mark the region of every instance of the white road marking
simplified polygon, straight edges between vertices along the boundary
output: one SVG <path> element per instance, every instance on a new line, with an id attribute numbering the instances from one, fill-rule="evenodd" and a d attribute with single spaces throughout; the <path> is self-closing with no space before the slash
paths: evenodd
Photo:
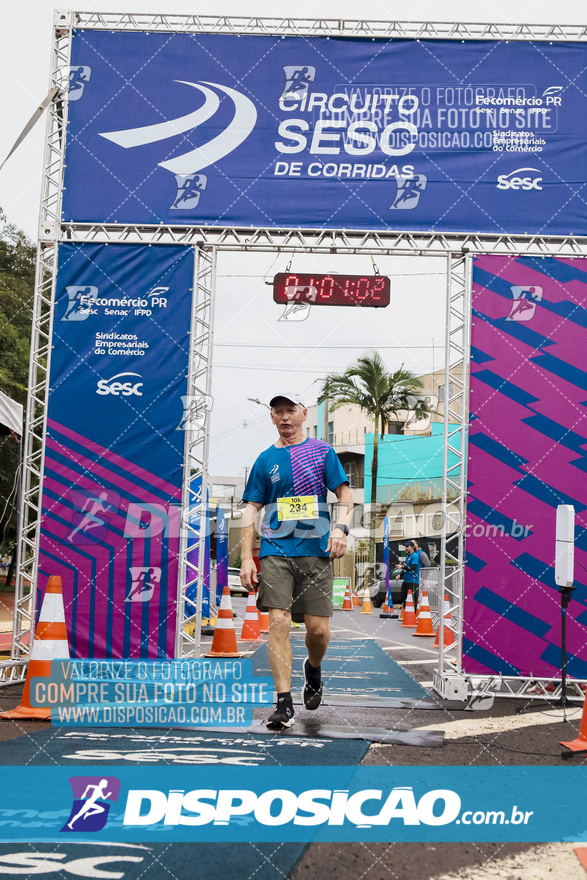
<path id="1" fill-rule="evenodd" d="M 468 736 L 478 736 L 494 733 L 499 733 L 541 725 L 563 722 L 563 710 L 557 708 L 544 711 L 536 711 L 497 718 L 474 714 L 462 719 L 437 722 L 429 725 L 416 728 L 420 730 L 444 730 L 446 739 L 457 739 Z M 579 720 L 582 711 L 582 707 L 567 709 L 567 718 L 571 720 Z M 575 738 L 574 730 L 566 727 L 565 731 L 561 731 L 562 739 L 571 740 Z M 427 683 L 421 683 L 425 688 Z"/>
<path id="2" fill-rule="evenodd" d="M 438 659 L 423 659 L 421 660 L 404 660 L 396 661 L 400 666 L 419 665 L 423 665 L 428 664 L 426 665 L 434 664 L 438 665 Z"/>

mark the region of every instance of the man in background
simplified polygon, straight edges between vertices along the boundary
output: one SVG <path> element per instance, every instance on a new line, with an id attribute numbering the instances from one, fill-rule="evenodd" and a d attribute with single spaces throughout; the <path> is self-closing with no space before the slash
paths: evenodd
<path id="1" fill-rule="evenodd" d="M 415 608 L 417 608 L 419 596 L 419 590 L 420 572 L 421 568 L 430 567 L 430 561 L 428 556 L 423 549 L 419 549 L 418 540 L 414 539 L 405 542 L 406 552 L 406 557 L 401 565 L 403 572 L 402 599 L 402 604 L 405 609 L 405 604 L 407 599 L 408 591 L 412 589 L 412 594 Z M 397 574 L 396 581 L 400 578 L 401 574 Z"/>

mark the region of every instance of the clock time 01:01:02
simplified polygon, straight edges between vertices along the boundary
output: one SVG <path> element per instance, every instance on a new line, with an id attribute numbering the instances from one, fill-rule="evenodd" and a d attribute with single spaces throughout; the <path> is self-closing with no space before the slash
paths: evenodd
<path id="1" fill-rule="evenodd" d="M 390 278 L 379 275 L 349 275 L 286 273 L 279 273 L 273 277 L 273 298 L 276 303 L 284 304 L 291 303 L 309 303 L 316 305 L 384 307 L 390 304 Z"/>

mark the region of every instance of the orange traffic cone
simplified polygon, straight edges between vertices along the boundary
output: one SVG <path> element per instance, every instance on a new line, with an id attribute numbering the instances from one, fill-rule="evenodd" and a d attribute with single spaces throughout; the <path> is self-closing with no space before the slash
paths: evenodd
<path id="1" fill-rule="evenodd" d="M 572 741 L 567 742 L 559 741 L 561 745 L 574 752 L 587 752 L 587 698 L 584 703 L 578 737 Z"/>
<path id="2" fill-rule="evenodd" d="M 259 611 L 260 633 L 269 633 L 270 629 L 269 628 L 269 616 L 268 611 L 262 612 L 264 611 Z"/>
<path id="3" fill-rule="evenodd" d="M 417 625 L 412 596 L 412 591 L 409 589 L 405 607 L 404 613 L 401 625 L 402 627 L 415 628 Z"/>
<path id="4" fill-rule="evenodd" d="M 256 604 L 256 597 L 254 592 L 249 593 L 241 635 L 240 639 L 250 641 L 263 641 L 260 634 L 260 626 L 259 615 Z"/>
<path id="5" fill-rule="evenodd" d="M 211 650 L 204 656 L 211 657 L 239 657 L 242 655 L 238 651 L 233 616 L 230 591 L 228 586 L 224 586 L 222 597 L 214 633 Z"/>
<path id="6" fill-rule="evenodd" d="M 359 597 L 357 593 L 353 593 L 352 599 L 352 603 L 353 607 L 359 607 L 361 604 Z"/>
<path id="7" fill-rule="evenodd" d="M 373 612 L 370 596 L 368 589 L 364 589 L 363 602 L 361 608 L 361 614 L 372 614 Z"/>
<path id="8" fill-rule="evenodd" d="M 420 603 L 420 608 L 417 620 L 417 631 L 411 635 L 413 636 L 434 637 L 434 632 L 430 610 L 430 607 L 426 591 L 423 591 L 422 597 Z"/>
<path id="9" fill-rule="evenodd" d="M 350 588 L 350 583 L 351 582 L 347 581 L 346 589 L 342 609 L 344 611 L 352 611 L 353 609 Z"/>
<path id="10" fill-rule="evenodd" d="M 70 655 L 65 619 L 61 580 L 60 576 L 50 576 L 48 581 L 42 603 L 41 610 L 29 661 L 25 685 L 20 705 L 14 709 L 0 714 L 0 718 L 8 720 L 12 719 L 29 720 L 49 720 L 51 716 L 51 708 L 30 706 L 30 684 L 32 679 L 41 676 L 51 676 L 51 661 L 55 659 L 69 659 Z"/>
<path id="11" fill-rule="evenodd" d="M 445 593 L 444 600 L 444 616 L 445 620 L 444 629 L 444 647 L 446 648 L 455 643 L 454 633 L 452 629 L 451 620 L 450 604 L 448 595 Z M 440 624 L 437 629 L 435 642 L 432 647 L 435 648 L 439 648 L 439 640 Z"/>

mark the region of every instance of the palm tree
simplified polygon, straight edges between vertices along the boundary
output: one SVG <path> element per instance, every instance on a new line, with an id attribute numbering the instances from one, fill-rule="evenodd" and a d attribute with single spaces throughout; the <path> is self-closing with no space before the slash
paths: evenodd
<path id="1" fill-rule="evenodd" d="M 334 410 L 344 405 L 356 406 L 374 422 L 373 454 L 371 472 L 371 504 L 369 557 L 370 563 L 375 561 L 376 495 L 379 439 L 385 432 L 385 427 L 390 418 L 408 410 L 417 418 L 424 417 L 430 410 L 424 400 L 415 397 L 424 387 L 420 379 L 402 365 L 394 372 L 388 371 L 380 354 L 374 350 L 361 356 L 341 374 L 330 374 L 326 376 L 319 398 L 320 403 L 328 398 L 330 409 Z"/>

